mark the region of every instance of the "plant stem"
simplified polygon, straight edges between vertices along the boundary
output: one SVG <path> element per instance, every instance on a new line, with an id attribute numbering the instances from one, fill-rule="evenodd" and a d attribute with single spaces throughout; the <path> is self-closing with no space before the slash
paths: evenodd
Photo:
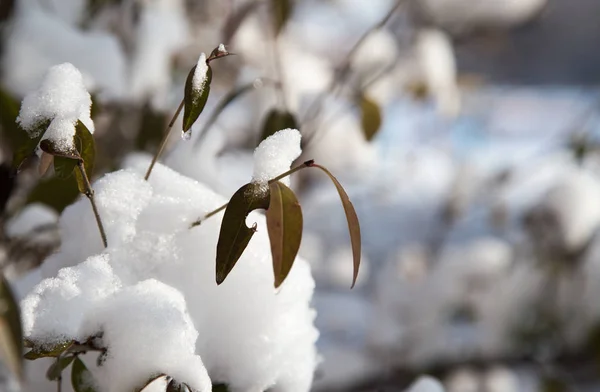
<path id="1" fill-rule="evenodd" d="M 174 124 L 176 120 L 184 106 L 184 98 L 182 100 L 168 125 L 160 145 L 158 150 L 154 156 L 144 178 L 147 181 L 152 171 L 154 166 L 161 154 L 165 147 L 169 137 Z"/>
<path id="2" fill-rule="evenodd" d="M 302 164 L 291 169 L 269 180 L 267 184 L 270 184 L 288 176 L 300 170 L 313 165 L 315 160 L 309 160 L 302 163 Z M 227 207 L 228 203 L 227 203 L 210 212 L 205 215 L 201 218 L 199 218 L 190 225 L 190 229 L 200 225 L 206 219 L 211 217 L 219 212 L 223 210 Z"/>
<path id="3" fill-rule="evenodd" d="M 85 187 L 85 195 L 90 201 L 93 211 L 98 227 L 102 240 L 103 244 L 106 249 L 107 246 L 107 239 L 105 231 L 97 208 L 95 201 L 93 188 L 92 188 L 88 177 L 86 173 L 84 163 L 83 161 L 78 161 L 78 168 L 82 177 L 84 181 Z"/>

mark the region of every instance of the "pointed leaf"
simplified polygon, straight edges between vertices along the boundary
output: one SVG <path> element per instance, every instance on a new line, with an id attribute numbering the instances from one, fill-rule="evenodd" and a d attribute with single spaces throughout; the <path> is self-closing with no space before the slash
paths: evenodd
<path id="1" fill-rule="evenodd" d="M 248 228 L 245 223 L 247 215 L 252 211 L 256 209 L 267 209 L 269 205 L 269 195 L 268 188 L 254 183 L 250 183 L 243 186 L 233 195 L 226 208 L 221 226 L 217 247 L 216 262 L 216 280 L 217 284 L 221 284 L 231 271 L 247 246 L 256 229 L 256 223 L 252 228 Z"/>
<path id="2" fill-rule="evenodd" d="M 289 112 L 277 109 L 272 109 L 267 115 L 264 122 L 261 137 L 257 145 L 268 137 L 283 129 L 291 128 L 294 129 L 299 129 L 294 115 Z"/>
<path id="3" fill-rule="evenodd" d="M 353 257 L 353 267 L 354 265 L 352 287 L 354 287 L 358 276 L 361 254 L 361 237 L 359 221 L 355 210 L 347 194 L 339 182 L 331 172 L 322 166 L 313 163 L 309 166 L 318 168 L 326 173 L 334 184 L 337 190 L 341 200 L 347 220 L 351 242 Z"/>
<path id="4" fill-rule="evenodd" d="M 360 100 L 361 118 L 361 122 L 363 131 L 365 138 L 369 141 L 373 139 L 373 138 L 379 130 L 382 122 L 381 109 L 380 111 L 379 105 L 367 96 L 362 93 L 359 98 Z"/>
<path id="5" fill-rule="evenodd" d="M 95 141 L 92 134 L 82 121 L 78 121 L 76 125 L 75 143 L 80 156 L 83 161 L 85 165 L 87 176 L 91 179 L 93 172 L 95 161 L 96 149 L 95 145 Z"/>
<path id="6" fill-rule="evenodd" d="M 16 376 L 21 377 L 23 373 L 22 354 L 22 344 L 23 340 L 20 319 L 20 312 L 14 296 L 8 283 L 2 274 L 0 274 L 0 308 L 0 357 L 8 367 Z"/>
<path id="7" fill-rule="evenodd" d="M 74 160 L 79 160 L 79 151 L 66 149 L 60 146 L 48 139 L 44 139 L 39 144 L 42 151 L 55 157 L 62 157 Z"/>
<path id="8" fill-rule="evenodd" d="M 303 220 L 301 208 L 299 203 L 293 191 L 283 183 L 277 181 L 270 183 L 270 202 L 269 207 L 266 213 L 267 225 L 271 248 L 273 262 L 274 280 L 275 288 L 278 288 L 283 282 L 289 273 L 294 262 L 299 249 L 302 236 Z"/>
<path id="9" fill-rule="evenodd" d="M 33 138 L 28 137 L 27 132 L 19 127 L 19 134 L 25 136 L 22 136 L 21 143 L 14 153 L 12 165 L 15 170 L 19 170 L 27 158 L 31 157 L 34 153 L 40 141 L 50 124 L 50 120 L 46 120 L 40 122 L 36 127 L 38 135 Z"/>
<path id="10" fill-rule="evenodd" d="M 73 159 L 63 157 L 55 156 L 54 159 L 54 171 L 56 176 L 61 179 L 66 179 L 70 177 L 74 170 L 77 165 L 78 161 Z"/>
<path id="11" fill-rule="evenodd" d="M 184 105 L 183 128 L 183 132 L 188 132 L 203 110 L 206 104 L 210 91 L 210 86 L 212 79 L 212 70 L 210 66 L 207 67 L 206 79 L 201 91 L 193 90 L 192 83 L 193 77 L 197 66 L 194 66 L 188 75 L 185 86 L 184 95 Z"/>
<path id="12" fill-rule="evenodd" d="M 42 348 L 34 343 L 34 347 L 28 352 L 24 355 L 24 359 L 33 360 L 46 357 L 53 357 L 55 358 L 70 348 L 74 343 L 73 341 L 68 341 L 64 342 L 60 342 L 50 347 L 46 346 Z"/>
<path id="13" fill-rule="evenodd" d="M 286 24 L 291 15 L 293 6 L 292 0 L 271 0 L 271 5 L 272 9 L 275 32 L 276 35 L 280 35 L 279 34 Z"/>
<path id="14" fill-rule="evenodd" d="M 93 376 L 84 363 L 81 359 L 77 357 L 74 361 L 72 366 L 71 377 L 71 382 L 74 392 L 96 392 L 94 385 L 95 384 Z"/>
<path id="15" fill-rule="evenodd" d="M 62 357 L 56 361 L 54 361 L 47 371 L 46 376 L 48 380 L 53 381 L 57 380 L 60 377 L 63 370 L 67 368 L 75 358 L 74 356 L 69 356 L 65 357 Z"/>

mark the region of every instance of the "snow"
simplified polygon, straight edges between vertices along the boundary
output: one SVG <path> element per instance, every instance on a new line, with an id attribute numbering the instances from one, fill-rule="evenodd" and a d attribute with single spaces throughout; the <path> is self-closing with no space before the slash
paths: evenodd
<path id="1" fill-rule="evenodd" d="M 205 53 L 201 53 L 198 60 L 192 79 L 192 89 L 198 96 L 202 94 L 207 79 L 208 65 L 206 62 L 206 57 Z"/>
<path id="2" fill-rule="evenodd" d="M 51 121 L 42 138 L 50 140 L 61 151 L 67 151 L 74 148 L 73 139 L 75 132 L 75 125 L 78 120 L 82 121 L 90 131 L 94 133 L 94 125 L 90 116 L 91 98 L 84 85 L 81 73 L 71 63 L 65 63 L 49 69 L 40 87 L 35 91 L 27 95 L 23 100 L 17 121 L 28 133 L 32 139 L 40 135 L 39 124 L 45 121 Z"/>
<path id="3" fill-rule="evenodd" d="M 22 237 L 27 235 L 37 228 L 47 225 L 53 225 L 57 223 L 58 217 L 57 213 L 52 209 L 41 203 L 32 203 L 24 208 L 19 214 L 9 220 L 6 226 L 6 234 L 10 237 Z"/>
<path id="4" fill-rule="evenodd" d="M 90 370 L 102 376 L 103 390 L 126 390 L 147 371 L 155 372 L 156 366 L 201 388 L 206 384 L 201 364 L 205 367 L 213 383 L 226 382 L 233 391 L 274 389 L 290 391 L 309 391 L 317 361 L 315 342 L 319 334 L 313 324 L 315 312 L 310 305 L 314 285 L 308 263 L 299 257 L 283 286 L 276 292 L 272 287 L 271 255 L 264 217 L 256 216 L 258 230 L 227 280 L 218 287 L 214 280 L 215 251 L 220 220 L 217 215 L 190 231 L 189 224 L 198 217 L 222 204 L 226 200 L 208 188 L 161 165 L 156 165 L 149 183 L 142 178 L 149 162 L 146 158 L 130 159 L 131 168 L 108 174 L 94 184 L 99 212 L 105 223 L 109 247 L 103 251 L 87 199 L 82 199 L 66 209 L 60 219 L 63 234 L 61 250 L 46 260 L 41 269 L 44 279 L 23 301 L 26 336 L 47 342 L 51 339 L 72 337 L 83 338 L 103 326 L 107 346 L 115 346 L 105 365 Z M 98 275 L 98 282 L 88 280 Z M 171 331 L 164 330 L 167 322 Z"/>
<path id="5" fill-rule="evenodd" d="M 254 168 L 252 181 L 261 184 L 266 184 L 270 179 L 274 178 L 290 169 L 290 165 L 301 153 L 300 145 L 301 133 L 297 130 L 288 128 L 281 130 L 270 136 L 261 142 L 254 152 Z M 289 176 L 280 181 L 289 186 L 290 182 Z"/>
<path id="6" fill-rule="evenodd" d="M 412 384 L 406 392 L 444 392 L 445 390 L 441 383 L 436 379 L 432 377 L 428 376 L 422 376 L 416 381 Z"/>
<path id="7" fill-rule="evenodd" d="M 225 47 L 223 43 L 220 43 L 218 47 L 218 51 L 221 52 L 226 52 L 226 51 Z"/>

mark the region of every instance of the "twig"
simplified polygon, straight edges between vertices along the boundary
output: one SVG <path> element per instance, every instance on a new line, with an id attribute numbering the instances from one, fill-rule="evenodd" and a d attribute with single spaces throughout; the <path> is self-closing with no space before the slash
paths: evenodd
<path id="1" fill-rule="evenodd" d="M 313 165 L 315 160 L 310 160 L 306 161 L 300 165 L 293 168 L 269 180 L 267 184 L 270 184 L 288 176 L 300 170 Z M 200 225 L 206 219 L 211 217 L 219 212 L 223 210 L 227 207 L 228 203 L 225 204 L 210 212 L 206 214 L 201 218 L 200 218 L 195 221 L 190 225 L 190 229 Z"/>
<path id="2" fill-rule="evenodd" d="M 144 178 L 147 181 L 152 171 L 154 166 L 161 154 L 165 147 L 169 137 L 174 124 L 176 120 L 184 106 L 184 101 L 183 98 L 181 102 L 168 125 L 160 145 L 158 150 L 154 156 Z"/>
<path id="3" fill-rule="evenodd" d="M 93 211 L 98 227 L 102 240 L 103 244 L 106 249 L 107 245 L 107 239 L 105 231 L 97 208 L 95 201 L 93 188 L 92 188 L 89 180 L 85 170 L 84 162 L 81 159 L 78 163 L 78 168 L 82 177 L 84 181 L 85 187 L 85 195 L 90 201 Z"/>

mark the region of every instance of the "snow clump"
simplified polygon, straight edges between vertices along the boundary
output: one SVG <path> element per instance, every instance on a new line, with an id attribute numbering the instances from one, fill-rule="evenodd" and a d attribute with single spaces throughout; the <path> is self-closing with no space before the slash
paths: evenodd
<path id="1" fill-rule="evenodd" d="M 265 184 L 271 179 L 281 174 L 289 169 L 292 163 L 301 153 L 300 143 L 301 135 L 298 130 L 288 128 L 279 131 L 262 141 L 254 152 L 254 169 L 252 182 Z M 289 186 L 290 182 L 289 176 L 279 181 Z"/>

